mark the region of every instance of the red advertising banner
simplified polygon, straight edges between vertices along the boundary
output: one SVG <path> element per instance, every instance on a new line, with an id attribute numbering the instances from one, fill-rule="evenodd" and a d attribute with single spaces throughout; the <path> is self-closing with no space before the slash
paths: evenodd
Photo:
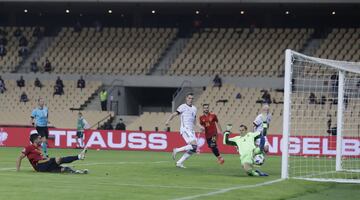
<path id="1" fill-rule="evenodd" d="M 87 130 L 85 133 L 85 142 L 89 148 L 97 149 L 120 150 L 158 151 L 171 152 L 173 148 L 185 145 L 184 140 L 178 132 L 135 131 L 99 130 Z M 296 136 L 290 138 L 289 153 L 295 155 L 320 156 L 332 156 L 336 155 L 336 136 Z M 29 135 L 35 129 L 31 128 L 10 128 L 0 128 L 0 147 L 22 147 L 29 144 Z M 74 148 L 76 145 L 76 130 L 70 129 L 50 129 L 49 134 L 52 139 L 48 140 L 50 148 Z M 343 156 L 360 157 L 360 138 L 343 138 Z M 269 135 L 268 139 L 270 146 L 269 151 L 269 155 L 281 155 L 281 141 L 282 137 L 279 135 Z M 219 135 L 218 144 L 221 153 L 225 153 L 236 154 L 236 148 L 222 144 L 222 135 Z M 198 145 L 200 148 L 200 152 L 211 152 L 207 145 L 203 133 L 198 139 Z"/>

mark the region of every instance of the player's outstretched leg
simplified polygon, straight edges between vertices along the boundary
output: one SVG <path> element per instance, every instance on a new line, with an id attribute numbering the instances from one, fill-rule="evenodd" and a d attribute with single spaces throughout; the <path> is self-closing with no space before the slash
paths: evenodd
<path id="1" fill-rule="evenodd" d="M 176 154 L 183 151 L 188 151 L 194 148 L 193 147 L 191 144 L 188 144 L 184 146 L 179 148 L 174 148 L 172 153 L 172 157 L 175 161 L 176 158 Z"/>
<path id="2" fill-rule="evenodd" d="M 183 164 L 186 160 L 190 158 L 195 152 L 196 154 L 197 146 L 198 145 L 193 144 L 191 145 L 192 147 L 193 148 L 184 153 L 182 157 L 176 162 L 176 167 L 182 168 L 186 168 Z"/>
<path id="3" fill-rule="evenodd" d="M 56 163 L 59 165 L 65 163 L 71 163 L 77 160 L 83 160 L 85 159 L 85 155 L 87 151 L 86 147 L 85 149 L 84 149 L 80 152 L 81 153 L 75 156 L 71 156 L 56 158 Z"/>

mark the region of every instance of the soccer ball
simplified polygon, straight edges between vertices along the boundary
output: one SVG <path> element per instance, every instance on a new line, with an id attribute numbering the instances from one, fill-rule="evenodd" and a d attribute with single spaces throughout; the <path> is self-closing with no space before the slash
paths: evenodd
<path id="1" fill-rule="evenodd" d="M 265 160 L 265 156 L 262 154 L 258 154 L 254 156 L 254 164 L 258 165 L 262 165 L 263 164 Z"/>

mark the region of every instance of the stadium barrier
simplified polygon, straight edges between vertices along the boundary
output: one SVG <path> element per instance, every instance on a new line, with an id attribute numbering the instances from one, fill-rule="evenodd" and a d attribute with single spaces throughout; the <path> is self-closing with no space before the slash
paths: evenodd
<path id="1" fill-rule="evenodd" d="M 133 131 L 101 130 L 87 130 L 85 133 L 85 141 L 88 147 L 92 149 L 117 150 L 157 151 L 171 152 L 173 148 L 185 145 L 184 141 L 178 132 Z M 289 151 L 291 155 L 310 156 L 327 156 L 331 157 L 336 155 L 336 136 L 298 136 L 294 137 L 290 137 L 290 144 Z M 35 128 L 21 128 L 5 127 L 0 129 L 0 147 L 22 147 L 29 144 L 29 135 Z M 75 148 L 76 144 L 76 130 L 72 129 L 57 129 L 51 128 L 49 134 L 52 139 L 48 141 L 50 148 Z M 343 156 L 360 157 L 360 137 L 355 138 L 344 138 L 343 143 Z M 269 155 L 281 155 L 281 135 L 269 135 L 268 139 L 270 146 L 269 151 Z M 221 152 L 229 154 L 237 154 L 235 147 L 227 146 L 222 144 L 222 135 L 218 136 L 218 145 Z M 207 145 L 203 133 L 198 139 L 199 151 L 209 153 L 211 152 Z"/>

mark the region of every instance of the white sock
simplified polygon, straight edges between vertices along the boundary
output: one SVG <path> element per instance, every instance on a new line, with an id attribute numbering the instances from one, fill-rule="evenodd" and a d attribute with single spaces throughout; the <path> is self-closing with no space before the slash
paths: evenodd
<path id="1" fill-rule="evenodd" d="M 79 146 L 80 148 L 81 146 L 81 142 L 80 138 L 77 138 L 77 143 Z"/>
<path id="2" fill-rule="evenodd" d="M 79 138 L 79 143 L 81 148 L 85 147 L 84 146 L 83 143 L 83 139 L 81 138 Z"/>
<path id="3" fill-rule="evenodd" d="M 177 164 L 181 164 L 189 158 L 192 154 L 190 154 L 186 152 L 187 153 L 184 153 L 182 157 L 177 161 Z"/>
<path id="4" fill-rule="evenodd" d="M 175 149 L 176 152 L 179 152 L 191 150 L 193 148 L 192 145 L 188 144 L 190 145 L 188 145 L 178 148 Z"/>

